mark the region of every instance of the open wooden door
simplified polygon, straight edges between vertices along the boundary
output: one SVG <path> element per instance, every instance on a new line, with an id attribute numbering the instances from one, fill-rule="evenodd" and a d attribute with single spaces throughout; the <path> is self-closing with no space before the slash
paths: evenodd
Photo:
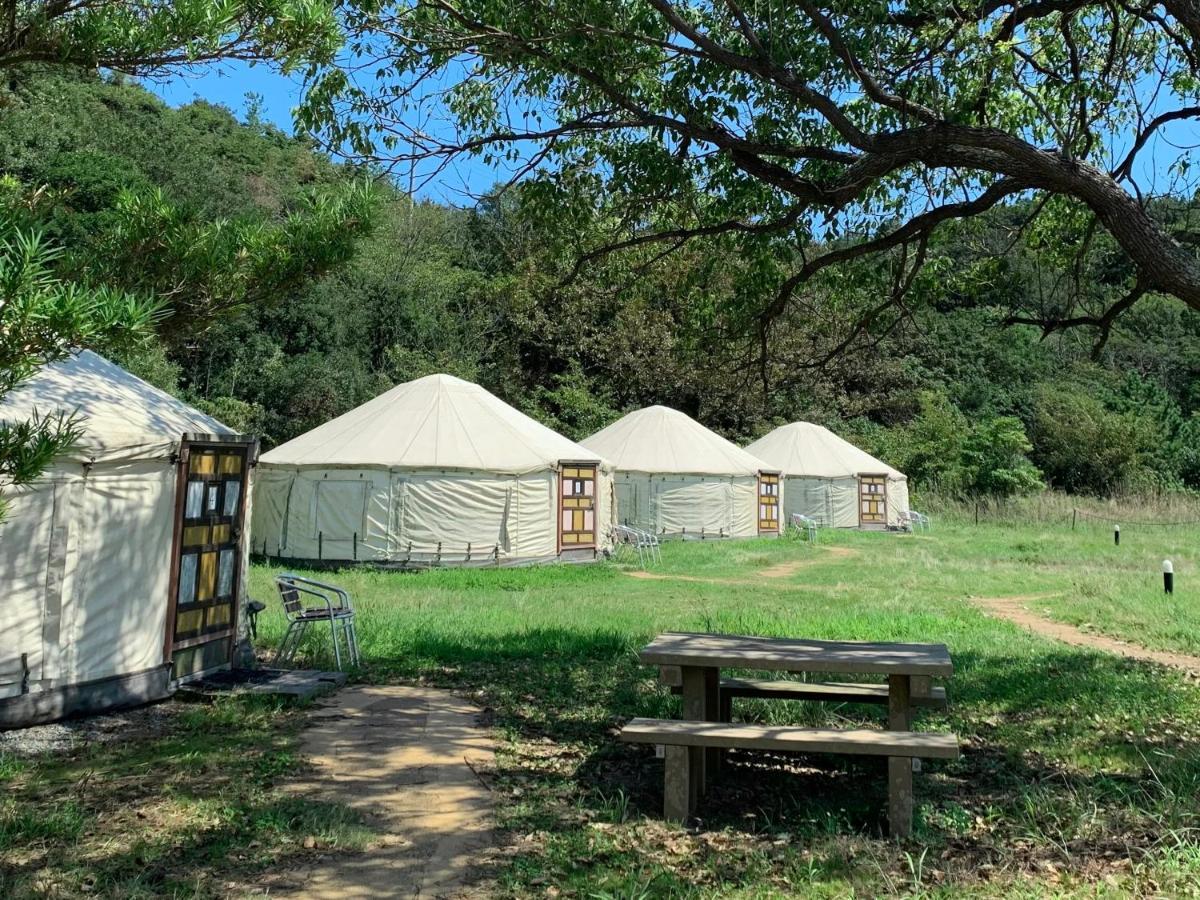
<path id="1" fill-rule="evenodd" d="M 859 479 L 860 501 L 860 527 L 887 527 L 886 491 L 887 479 L 886 475 L 860 475 Z"/>
<path id="2" fill-rule="evenodd" d="M 559 525 L 559 551 L 578 549 L 593 549 L 596 545 L 596 465 L 564 463 L 560 472 Z"/>
<path id="3" fill-rule="evenodd" d="M 167 626 L 167 657 L 172 663 L 172 679 L 187 678 L 231 663 L 236 635 L 247 483 L 251 445 L 244 443 L 183 443 L 180 456 L 170 607 Z"/>
<path id="4" fill-rule="evenodd" d="M 776 474 L 760 473 L 758 480 L 758 534 L 765 534 L 769 533 L 778 534 L 780 529 L 779 510 L 780 490 L 780 476 Z"/>

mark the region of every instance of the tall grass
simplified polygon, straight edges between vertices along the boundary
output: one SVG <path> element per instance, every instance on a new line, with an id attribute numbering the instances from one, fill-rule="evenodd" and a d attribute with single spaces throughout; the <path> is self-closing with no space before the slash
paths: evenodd
<path id="1" fill-rule="evenodd" d="M 915 492 L 913 503 L 916 508 L 934 515 L 941 521 L 962 524 L 1063 525 L 1067 527 L 1083 525 L 1143 524 L 1149 527 L 1187 527 L 1200 525 L 1200 495 L 1178 492 L 1155 494 L 1133 494 L 1104 498 L 1091 498 L 1054 491 L 1046 491 L 1030 495 L 1010 498 L 963 498 L 928 492 Z"/>

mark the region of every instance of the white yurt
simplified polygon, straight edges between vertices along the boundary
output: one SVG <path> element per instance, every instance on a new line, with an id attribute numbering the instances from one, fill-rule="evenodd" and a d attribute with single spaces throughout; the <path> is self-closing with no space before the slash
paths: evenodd
<path id="1" fill-rule="evenodd" d="M 747 450 L 783 471 L 785 485 L 785 521 L 795 512 L 813 518 L 827 527 L 876 528 L 896 527 L 909 504 L 907 479 L 905 475 L 821 426 L 805 422 L 796 422 L 781 426 L 747 446 Z"/>
<path id="2" fill-rule="evenodd" d="M 776 469 L 680 412 L 663 406 L 653 406 L 630 413 L 580 443 L 612 462 L 615 473 L 618 522 L 656 532 L 661 535 L 694 538 L 744 537 L 779 534 L 780 477 Z"/>
<path id="3" fill-rule="evenodd" d="M 542 561 L 594 559 L 611 547 L 612 481 L 605 460 L 506 404 L 480 386 L 442 373 L 401 384 L 360 406 L 264 454 L 257 472 L 253 528 L 253 548 L 268 556 L 317 561 L 364 561 L 402 566 L 439 565 L 508 565 Z"/>
<path id="4" fill-rule="evenodd" d="M 12 727 L 161 698 L 180 680 L 230 665 L 245 630 L 243 607 L 248 530 L 244 526 L 248 477 L 257 444 L 96 354 L 85 351 L 46 367 L 0 401 L 0 422 L 11 425 L 42 415 L 74 415 L 82 434 L 74 449 L 57 459 L 33 484 L 6 489 L 9 511 L 0 525 L 0 727 Z"/>

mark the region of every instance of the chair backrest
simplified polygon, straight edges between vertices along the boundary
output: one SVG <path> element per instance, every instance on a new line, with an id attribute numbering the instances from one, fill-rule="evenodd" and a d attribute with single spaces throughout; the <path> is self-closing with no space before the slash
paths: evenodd
<path id="1" fill-rule="evenodd" d="M 289 620 L 310 610 L 338 612 L 345 610 L 352 610 L 352 604 L 346 591 L 338 587 L 289 573 L 282 573 L 274 579 L 286 614 Z M 316 602 L 306 601 L 307 598 L 313 598 Z"/>
<path id="2" fill-rule="evenodd" d="M 303 613 L 304 605 L 300 591 L 284 575 L 276 579 L 276 584 L 284 610 L 285 615 L 289 620 Z"/>

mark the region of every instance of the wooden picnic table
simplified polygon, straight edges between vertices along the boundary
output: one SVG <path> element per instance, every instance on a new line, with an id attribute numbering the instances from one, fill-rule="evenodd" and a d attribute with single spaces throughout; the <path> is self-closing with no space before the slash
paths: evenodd
<path id="1" fill-rule="evenodd" d="M 670 632 L 659 635 L 638 654 L 642 663 L 658 666 L 669 683 L 677 667 L 682 697 L 683 720 L 718 723 L 729 719 L 728 698 L 722 699 L 720 669 L 728 668 L 851 675 L 879 675 L 887 678 L 888 730 L 910 732 L 913 708 L 931 699 L 931 678 L 951 676 L 954 667 L 945 644 L 891 643 L 834 641 L 677 632 Z M 889 823 L 893 834 L 906 835 L 911 830 L 913 757 L 889 757 Z M 691 808 L 698 794 L 705 790 L 709 774 L 718 768 L 722 751 L 719 746 L 688 746 L 690 778 L 684 805 Z M 845 684 L 812 686 L 825 695 L 809 695 L 805 699 L 859 700 L 866 688 Z M 783 692 L 770 690 L 770 685 L 786 686 L 794 682 L 772 681 L 743 691 L 740 696 L 787 696 Z M 750 682 L 734 680 L 740 686 Z"/>

